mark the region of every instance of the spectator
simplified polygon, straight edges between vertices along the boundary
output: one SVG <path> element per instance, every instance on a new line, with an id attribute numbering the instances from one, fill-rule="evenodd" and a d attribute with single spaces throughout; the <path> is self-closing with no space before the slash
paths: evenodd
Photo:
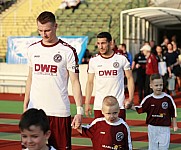
<path id="1" fill-rule="evenodd" d="M 58 7 L 61 9 L 72 9 L 72 13 L 73 12 L 77 9 L 78 9 L 80 4 L 85 3 L 88 8 L 88 3 L 86 1 L 82 0 L 63 0 L 60 6 Z"/>
<path id="2" fill-rule="evenodd" d="M 151 53 L 151 47 L 148 45 L 144 45 L 141 49 L 142 52 L 143 50 L 143 53 L 145 56 L 147 60 L 146 65 L 146 74 L 145 89 L 145 96 L 149 95 L 152 91 L 151 90 L 149 84 L 150 86 L 150 76 L 153 74 L 158 73 L 158 61 L 155 55 Z"/>
<path id="3" fill-rule="evenodd" d="M 153 90 L 153 93 L 145 97 L 141 103 L 140 106 L 136 106 L 132 108 L 135 110 L 136 108 L 136 110 L 139 114 L 142 113 L 147 113 L 146 124 L 148 124 L 148 132 L 149 146 L 149 150 L 167 150 L 169 149 L 170 139 L 170 132 L 171 120 L 172 118 L 173 126 L 173 130 L 176 131 L 178 130 L 177 123 L 176 119 L 177 115 L 175 102 L 171 96 L 163 92 L 162 93 L 163 85 L 163 81 L 161 75 L 157 74 L 152 74 L 150 78 L 150 86 Z"/>
<path id="4" fill-rule="evenodd" d="M 112 96 L 107 96 L 103 99 L 102 106 L 102 112 L 103 116 L 104 117 L 95 119 L 90 125 L 85 126 L 81 126 L 81 127 L 77 129 L 81 134 L 82 136 L 91 138 L 91 140 L 93 144 L 93 148 L 94 150 L 98 150 L 107 149 L 117 149 L 132 150 L 132 146 L 131 139 L 130 131 L 129 127 L 126 122 L 122 119 L 118 117 L 119 111 L 120 111 L 119 106 L 119 104 L 116 98 Z"/>
<path id="5" fill-rule="evenodd" d="M 119 117 L 125 119 L 126 115 L 125 110 L 125 108 L 130 108 L 133 102 L 134 90 L 134 80 L 133 78 L 131 69 L 130 64 L 126 57 L 125 57 L 120 54 L 115 53 L 112 49 L 111 46 L 112 37 L 109 32 L 102 32 L 97 35 L 97 44 L 99 52 L 96 56 L 91 58 L 89 62 L 88 71 L 88 77 L 86 85 L 85 104 L 85 113 L 87 117 L 91 114 L 92 114 L 92 109 L 90 105 L 90 101 L 94 85 L 94 80 L 95 78 L 96 87 L 94 103 L 94 114 L 95 118 L 102 117 L 101 109 L 102 101 L 106 95 L 110 95 L 115 96 L 118 100 L 120 108 L 120 113 Z M 128 86 L 129 98 L 125 100 L 124 89 L 124 72 L 128 82 Z"/>
<path id="6" fill-rule="evenodd" d="M 139 98 L 139 102 L 140 104 L 144 96 L 145 92 L 145 88 L 146 72 L 146 59 L 143 53 L 143 51 L 141 51 L 137 54 L 136 54 L 132 63 L 132 70 L 135 70 L 136 72 L 137 77 L 136 78 L 136 83 L 138 87 L 138 94 Z"/>
<path id="7" fill-rule="evenodd" d="M 171 72 L 176 76 L 178 87 L 178 91 L 181 91 L 181 68 L 179 63 L 179 59 L 178 56 L 179 56 L 177 52 L 173 50 L 173 46 L 170 42 L 168 45 L 168 51 L 165 55 L 167 59 L 167 64 L 169 67 L 170 70 L 171 68 Z M 172 94 L 175 95 L 175 91 L 174 90 Z"/>
<path id="8" fill-rule="evenodd" d="M 126 49 L 126 44 L 123 43 L 119 45 L 118 48 L 121 52 L 128 60 L 129 61 L 131 66 L 132 66 L 132 57 L 131 53 L 129 53 Z"/>
<path id="9" fill-rule="evenodd" d="M 29 46 L 28 51 L 28 58 L 29 72 L 26 84 L 26 88 L 24 100 L 24 111 L 25 111 L 31 108 L 43 109 L 47 115 L 50 123 L 50 128 L 52 133 L 48 141 L 50 144 L 58 150 L 64 149 L 69 150 L 71 149 L 71 125 L 76 128 L 80 126 L 82 118 L 83 111 L 82 102 L 82 96 L 79 78 L 79 74 L 78 57 L 75 48 L 60 39 L 57 38 L 56 33 L 57 25 L 54 14 L 47 11 L 43 11 L 37 18 L 37 24 L 38 30 L 42 38 L 42 40 L 33 44 Z M 72 84 L 72 89 L 77 108 L 77 115 L 75 115 L 72 124 L 71 123 L 70 102 L 68 94 L 68 81 L 69 77 Z"/>
<path id="10" fill-rule="evenodd" d="M 166 37 L 161 45 L 163 54 L 164 53 L 166 53 L 168 51 L 167 46 L 169 42 L 169 39 L 167 38 Z"/>
<path id="11" fill-rule="evenodd" d="M 149 44 L 151 48 L 151 54 L 152 52 L 155 56 L 157 54 L 156 49 L 155 41 L 153 40 L 152 39 L 149 43 Z"/>
<path id="12" fill-rule="evenodd" d="M 156 49 L 157 54 L 156 57 L 157 57 L 158 63 L 159 74 L 162 75 L 163 83 L 163 91 L 166 91 L 168 92 L 169 95 L 169 91 L 167 91 L 167 87 L 168 83 L 167 82 L 169 76 L 171 76 L 171 72 L 170 69 L 166 69 L 168 68 L 167 65 L 167 56 L 166 58 L 165 54 L 162 53 L 162 49 L 161 46 L 157 46 Z"/>
<path id="13" fill-rule="evenodd" d="M 91 57 L 92 56 L 88 49 L 87 48 L 83 58 L 82 59 L 82 64 L 88 64 Z"/>

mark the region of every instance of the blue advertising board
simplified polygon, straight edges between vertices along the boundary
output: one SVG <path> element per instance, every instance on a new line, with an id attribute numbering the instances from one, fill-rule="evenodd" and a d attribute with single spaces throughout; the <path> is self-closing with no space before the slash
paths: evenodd
<path id="1" fill-rule="evenodd" d="M 9 38 L 8 36 L 8 44 L 7 49 L 6 62 L 9 64 L 27 64 L 27 50 L 28 46 L 35 42 L 40 41 L 41 39 L 41 37 L 37 36 L 36 37 L 26 36 L 17 36 L 19 37 L 14 36 L 10 36 Z M 68 43 L 73 47 L 75 48 L 79 59 L 79 64 L 81 64 L 82 59 L 86 50 L 88 41 L 88 36 L 61 36 L 57 37 Z"/>

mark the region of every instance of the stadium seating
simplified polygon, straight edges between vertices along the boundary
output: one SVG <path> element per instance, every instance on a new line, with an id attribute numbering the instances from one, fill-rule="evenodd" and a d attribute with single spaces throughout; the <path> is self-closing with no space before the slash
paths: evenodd
<path id="1" fill-rule="evenodd" d="M 61 0 L 60 1 L 48 0 L 38 1 L 40 0 L 33 0 L 29 1 L 25 0 L 18 0 L 17 3 L 14 4 L 5 11 L 3 11 L 0 15 L 1 20 L 0 25 L 0 55 L 1 61 L 6 59 L 5 58 L 7 50 L 7 38 L 10 36 L 29 36 L 34 32 L 36 31 L 36 18 L 38 14 L 45 10 L 55 12 L 59 6 L 61 2 Z M 31 5 L 30 3 L 31 1 Z"/>
<path id="2" fill-rule="evenodd" d="M 131 2 L 128 0 L 86 0 L 88 3 L 88 8 L 85 4 L 81 4 L 79 8 L 78 7 L 73 14 L 71 9 L 62 10 L 58 8 L 61 2 L 62 1 L 47 0 L 39 1 L 35 0 L 31 0 L 31 6 L 29 1 L 23 0 L 19 0 L 18 2 L 8 9 L 8 11 L 3 12 L 0 16 L 2 18 L 1 22 L 0 35 L 0 43 L 2 43 L 0 46 L 0 57 L 5 57 L 7 49 L 7 40 L 8 36 L 28 36 L 32 35 L 34 36 L 38 35 L 37 31 L 36 22 L 36 18 L 39 13 L 45 10 L 54 11 L 57 18 L 58 25 L 57 35 L 85 35 L 89 36 L 89 43 L 88 48 L 91 52 L 95 53 L 95 48 L 96 36 L 98 32 L 105 31 L 109 31 L 119 45 L 119 33 L 120 35 L 119 26 L 120 22 L 119 15 L 122 10 L 130 8 L 138 7 L 138 1 L 139 1 L 139 8 L 145 5 L 146 0 L 133 0 Z"/>

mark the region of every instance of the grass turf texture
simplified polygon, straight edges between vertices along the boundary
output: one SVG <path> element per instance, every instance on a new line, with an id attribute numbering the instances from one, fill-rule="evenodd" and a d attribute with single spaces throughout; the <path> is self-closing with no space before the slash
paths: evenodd
<path id="1" fill-rule="evenodd" d="M 23 102 L 17 101 L 5 101 L 1 100 L 0 103 L 0 113 L 19 114 L 21 114 L 23 110 Z M 19 141 L 20 139 L 20 135 L 17 133 L 8 133 L 0 132 L 0 139 L 15 141 Z M 134 111 L 130 110 L 127 110 L 127 120 L 145 120 L 146 116 L 146 114 L 138 114 Z M 72 137 L 72 144 L 75 145 L 83 145 L 90 146 L 91 144 L 91 143 L 90 139 L 84 138 L 80 138 Z M 146 149 L 148 148 L 148 144 L 147 142 L 143 142 L 133 141 L 133 147 L 136 149 Z M 19 120 L 17 119 L 6 119 L 2 118 L 4 119 L 0 119 L 0 124 L 7 124 L 18 125 Z M 142 133 L 140 132 L 147 132 L 147 127 L 145 126 L 130 126 L 130 130 Z M 180 150 L 181 144 L 170 144 L 170 149 L 176 150 Z M 73 117 L 76 113 L 76 108 L 75 104 L 71 104 L 71 111 Z M 180 121 L 181 121 L 181 108 L 177 108 L 178 116 L 177 120 Z M 181 135 L 181 131 L 177 131 L 176 133 Z M 171 133 L 173 133 L 174 135 L 174 133 L 171 129 Z M 91 117 L 93 118 L 93 113 Z"/>

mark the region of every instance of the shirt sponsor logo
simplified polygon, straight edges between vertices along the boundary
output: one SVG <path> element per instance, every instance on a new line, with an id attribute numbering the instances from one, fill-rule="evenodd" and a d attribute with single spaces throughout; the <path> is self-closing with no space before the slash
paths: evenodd
<path id="1" fill-rule="evenodd" d="M 153 104 L 150 106 L 154 107 L 156 105 Z"/>
<path id="2" fill-rule="evenodd" d="M 56 54 L 53 58 L 56 63 L 57 63 L 61 62 L 62 58 L 63 57 L 59 54 Z"/>
<path id="3" fill-rule="evenodd" d="M 163 102 L 162 104 L 162 108 L 165 109 L 169 108 L 168 107 L 168 103 L 167 102 Z"/>
<path id="4" fill-rule="evenodd" d="M 124 133 L 122 132 L 118 132 L 116 135 L 116 140 L 118 141 L 122 141 L 124 137 Z"/>
<path id="5" fill-rule="evenodd" d="M 99 76 L 117 76 L 118 75 L 117 70 L 101 70 L 103 71 L 99 71 Z"/>
<path id="6" fill-rule="evenodd" d="M 34 55 L 34 58 L 39 58 L 41 56 L 39 55 Z"/>
<path id="7" fill-rule="evenodd" d="M 107 134 L 104 132 L 100 132 L 100 134 Z"/>
<path id="8" fill-rule="evenodd" d="M 121 149 L 123 147 L 120 145 L 112 145 L 114 146 L 106 145 L 102 145 L 102 147 L 106 149 L 117 150 Z"/>
<path id="9" fill-rule="evenodd" d="M 152 117 L 157 118 L 162 118 L 167 114 L 163 113 L 158 114 L 160 115 L 152 115 Z"/>
<path id="10" fill-rule="evenodd" d="M 35 64 L 35 74 L 50 75 L 57 75 L 57 66 L 55 65 L 39 64 Z"/>

